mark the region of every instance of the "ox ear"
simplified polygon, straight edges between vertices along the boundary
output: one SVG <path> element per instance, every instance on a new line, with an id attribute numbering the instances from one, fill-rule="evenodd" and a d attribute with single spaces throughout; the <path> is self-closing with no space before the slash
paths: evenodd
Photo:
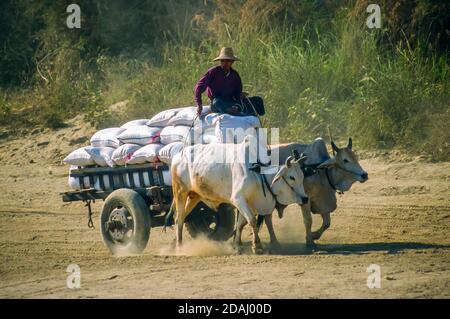
<path id="1" fill-rule="evenodd" d="M 339 152 L 339 148 L 337 146 L 334 142 L 335 141 L 331 141 L 331 145 L 333 150 L 337 153 Z"/>
<path id="2" fill-rule="evenodd" d="M 272 179 L 271 187 L 273 187 L 276 182 L 285 174 L 288 169 L 288 167 L 286 165 L 282 165 L 276 174 L 273 180 Z"/>
<path id="3" fill-rule="evenodd" d="M 317 168 L 325 168 L 334 166 L 336 163 L 336 159 L 337 158 L 333 157 L 329 159 L 317 166 Z"/>
<path id="4" fill-rule="evenodd" d="M 349 137 L 347 148 L 350 148 L 348 149 L 352 150 L 352 139 L 353 138 Z"/>

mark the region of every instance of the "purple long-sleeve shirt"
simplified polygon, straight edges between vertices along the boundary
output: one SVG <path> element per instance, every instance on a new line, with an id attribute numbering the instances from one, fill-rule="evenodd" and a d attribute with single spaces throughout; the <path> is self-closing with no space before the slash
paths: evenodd
<path id="1" fill-rule="evenodd" d="M 211 68 L 202 76 L 196 85 L 194 90 L 195 92 L 195 101 L 198 106 L 202 106 L 202 101 L 201 94 L 206 90 L 208 96 L 211 100 L 216 97 L 220 97 L 225 99 L 234 98 L 240 98 L 242 91 L 242 82 L 238 72 L 231 68 L 228 76 L 225 75 L 225 71 L 220 65 Z"/>

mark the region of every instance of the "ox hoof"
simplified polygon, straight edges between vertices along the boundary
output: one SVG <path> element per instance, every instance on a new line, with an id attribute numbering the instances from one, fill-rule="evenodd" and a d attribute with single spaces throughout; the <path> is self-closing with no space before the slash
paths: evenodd
<path id="1" fill-rule="evenodd" d="M 311 250 L 313 250 L 317 247 L 316 246 L 315 242 L 311 239 L 307 238 L 306 241 L 306 247 Z"/>
<path id="2" fill-rule="evenodd" d="M 311 234 L 312 240 L 316 240 L 320 239 L 321 235 L 319 232 L 312 232 Z"/>
<path id="3" fill-rule="evenodd" d="M 262 255 L 264 252 L 263 248 L 261 247 L 263 246 L 255 246 L 257 247 L 252 247 L 252 250 L 254 254 L 258 255 Z"/>
<path id="4" fill-rule="evenodd" d="M 281 250 L 281 244 L 280 246 L 279 242 L 276 242 L 271 244 L 269 249 L 269 253 L 279 253 Z"/>
<path id="5" fill-rule="evenodd" d="M 233 250 L 234 250 L 236 254 L 240 255 L 243 254 L 244 250 L 244 248 L 241 243 L 241 245 L 234 244 L 236 245 L 233 245 Z"/>

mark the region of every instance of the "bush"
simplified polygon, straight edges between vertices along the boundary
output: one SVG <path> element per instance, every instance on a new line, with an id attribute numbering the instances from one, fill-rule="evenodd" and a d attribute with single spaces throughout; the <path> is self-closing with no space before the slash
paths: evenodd
<path id="1" fill-rule="evenodd" d="M 262 120 L 265 127 L 281 127 L 281 140 L 307 142 L 318 136 L 327 136 L 328 126 L 336 139 L 356 138 L 359 145 L 369 148 L 402 148 L 408 152 L 429 154 L 432 160 L 448 160 L 450 82 L 447 43 L 444 37 L 449 16 L 448 4 L 426 0 L 416 1 L 381 2 L 385 19 L 381 30 L 369 30 L 365 25 L 367 1 L 306 1 L 284 0 L 280 2 L 265 0 L 234 1 L 230 0 L 148 1 L 130 1 L 137 4 L 128 9 L 129 1 L 82 1 L 84 29 L 68 31 L 61 22 L 64 2 L 43 1 L 30 8 L 25 0 L 2 2 L 2 6 L 15 14 L 5 18 L 8 24 L 0 38 L 4 54 L 0 58 L 9 64 L 0 70 L 0 97 L 0 123 L 12 124 L 25 121 L 57 128 L 66 118 L 82 113 L 91 124 L 101 127 L 116 125 L 134 118 L 149 117 L 163 109 L 194 104 L 193 88 L 200 76 L 214 64 L 212 60 L 222 46 L 232 46 L 241 60 L 234 65 L 241 75 L 245 91 L 264 97 L 266 113 Z M 126 113 L 117 113 L 110 110 L 109 105 L 128 100 Z M 15 31 L 27 41 L 9 44 Z M 21 57 L 13 55 L 16 49 L 24 49 Z M 14 23 L 11 17 L 27 21 Z M 116 17 L 117 23 L 111 23 L 110 16 Z M 6 87 L 4 83 L 13 83 L 16 87 Z M 134 25 L 128 29 L 129 21 Z"/>

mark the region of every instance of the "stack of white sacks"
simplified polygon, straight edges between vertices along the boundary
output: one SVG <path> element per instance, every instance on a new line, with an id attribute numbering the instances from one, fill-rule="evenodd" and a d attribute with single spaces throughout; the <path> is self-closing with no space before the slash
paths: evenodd
<path id="1" fill-rule="evenodd" d="M 70 153 L 62 162 L 71 165 L 69 173 L 69 186 L 76 190 L 81 189 L 79 179 L 71 176 L 70 172 L 74 169 L 81 167 L 113 167 L 147 163 L 163 163 L 170 166 L 172 157 L 183 149 L 184 145 L 191 145 L 195 143 L 241 143 L 243 136 L 234 137 L 231 129 L 239 128 L 245 130 L 262 127 L 259 119 L 254 116 L 234 116 L 226 114 L 211 113 L 209 106 L 203 107 L 201 119 L 196 118 L 196 107 L 184 107 L 162 111 L 149 119 L 141 119 L 130 121 L 119 127 L 103 129 L 95 133 L 90 140 L 90 145 L 78 149 Z M 90 188 L 101 189 L 98 179 L 94 177 L 94 185 L 90 185 L 89 179 L 85 177 L 83 188 Z M 171 185 L 170 170 L 163 170 L 164 184 Z M 151 186 L 147 174 L 144 174 L 144 186 Z M 106 189 L 110 188 L 108 176 L 104 176 L 104 184 Z M 141 186 L 137 172 L 134 177 L 135 186 Z M 130 187 L 129 175 L 124 174 L 125 184 Z M 195 119 L 192 131 L 190 129 Z M 117 175 L 113 176 L 118 179 Z"/>

